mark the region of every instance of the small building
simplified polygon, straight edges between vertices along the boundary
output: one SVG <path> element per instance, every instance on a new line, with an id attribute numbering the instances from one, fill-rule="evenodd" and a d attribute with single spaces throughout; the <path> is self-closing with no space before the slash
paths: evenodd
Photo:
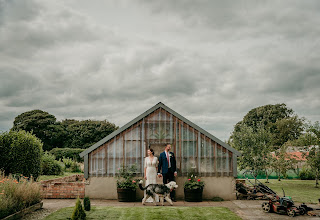
<path id="1" fill-rule="evenodd" d="M 154 149 L 156 157 L 159 157 L 160 153 L 164 151 L 163 143 L 171 143 L 172 146 L 171 151 L 176 155 L 177 169 L 178 175 L 175 180 L 179 186 L 176 192 L 176 199 L 183 199 L 184 195 L 183 187 L 184 183 L 187 179 L 187 172 L 194 168 L 200 175 L 202 180 L 206 182 L 203 195 L 204 199 L 210 199 L 216 196 L 222 197 L 226 200 L 230 200 L 235 198 L 235 178 L 237 175 L 237 158 L 240 154 L 239 152 L 225 143 L 160 102 L 125 125 L 101 140 L 80 154 L 84 159 L 84 175 L 87 181 L 85 189 L 85 194 L 91 198 L 113 199 L 117 199 L 116 180 L 114 177 L 120 167 L 136 164 L 137 168 L 137 175 L 143 178 L 144 166 L 144 159 L 147 155 L 147 150 L 149 147 Z M 138 198 L 143 196 L 143 192 L 138 189 L 137 194 Z M 159 178 L 159 184 L 163 180 Z"/>

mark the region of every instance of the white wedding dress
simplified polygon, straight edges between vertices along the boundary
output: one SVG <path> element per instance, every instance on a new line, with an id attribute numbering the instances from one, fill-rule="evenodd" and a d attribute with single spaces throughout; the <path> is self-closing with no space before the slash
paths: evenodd
<path id="1" fill-rule="evenodd" d="M 147 178 L 145 186 L 149 185 L 150 184 L 156 184 L 157 182 L 157 170 L 156 170 L 158 163 L 158 159 L 157 157 L 153 157 L 153 158 L 151 161 L 149 157 L 147 157 L 146 156 L 144 165 L 146 169 L 146 176 Z M 151 196 L 146 202 L 153 202 L 153 200 Z M 156 202 L 159 202 L 159 199 L 157 195 L 156 198 Z"/>

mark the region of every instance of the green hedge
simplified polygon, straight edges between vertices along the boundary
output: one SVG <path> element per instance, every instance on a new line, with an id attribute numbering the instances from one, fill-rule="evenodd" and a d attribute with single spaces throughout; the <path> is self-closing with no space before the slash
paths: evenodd
<path id="1" fill-rule="evenodd" d="M 32 175 L 35 179 L 40 175 L 41 169 L 40 165 L 41 163 L 42 142 L 35 136 L 28 132 L 22 130 L 20 131 L 15 131 L 5 132 L 0 135 L 0 169 L 3 169 L 6 175 L 10 173 L 15 174 L 21 174 L 29 177 Z"/>
<path id="2" fill-rule="evenodd" d="M 302 181 L 303 180 L 315 180 L 315 173 L 313 172 L 312 171 L 310 168 L 303 167 L 299 174 Z"/>
<path id="3" fill-rule="evenodd" d="M 45 152 L 42 157 L 41 170 L 41 174 L 44 175 L 58 175 L 63 174 L 63 169 L 59 162 L 56 159 L 55 161 L 55 156 L 47 152 Z"/>
<path id="4" fill-rule="evenodd" d="M 56 161 L 57 160 L 65 158 L 69 158 L 77 161 L 78 162 L 83 162 L 83 158 L 80 158 L 79 154 L 83 152 L 86 149 L 74 148 L 55 148 L 50 151 L 51 155 L 52 154 L 56 157 Z"/>

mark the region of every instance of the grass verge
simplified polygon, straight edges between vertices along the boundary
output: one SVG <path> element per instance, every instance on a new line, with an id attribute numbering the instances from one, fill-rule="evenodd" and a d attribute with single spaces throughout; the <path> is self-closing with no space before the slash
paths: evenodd
<path id="1" fill-rule="evenodd" d="M 265 183 L 266 179 L 261 179 L 263 180 L 258 180 L 269 187 L 276 192 L 279 196 L 283 196 L 282 188 L 284 189 L 286 197 L 287 196 L 291 196 L 294 202 L 303 203 L 301 202 L 308 203 L 314 203 L 314 204 L 318 203 L 318 199 L 320 198 L 320 188 L 315 188 L 315 181 L 313 180 L 283 180 L 279 181 L 274 179 L 268 181 L 271 183 Z M 254 182 L 254 179 L 249 181 Z"/>
<path id="2" fill-rule="evenodd" d="M 94 219 L 117 219 L 121 220 L 130 219 L 134 220 L 139 219 L 147 219 L 176 220 L 180 219 L 189 220 L 204 220 L 208 219 L 213 220 L 225 220 L 223 219 L 231 220 L 241 220 L 241 218 L 227 208 L 223 207 L 92 207 L 91 211 L 86 212 L 87 216 L 87 220 Z M 69 215 L 71 217 L 74 207 L 69 207 L 67 208 L 63 208 L 51 214 L 44 219 L 47 220 L 57 220 L 68 219 Z"/>

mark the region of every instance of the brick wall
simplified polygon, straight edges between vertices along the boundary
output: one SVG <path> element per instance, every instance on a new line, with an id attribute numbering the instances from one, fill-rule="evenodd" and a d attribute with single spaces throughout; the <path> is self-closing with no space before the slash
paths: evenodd
<path id="1" fill-rule="evenodd" d="M 43 181 L 41 181 L 41 185 L 43 196 L 43 198 L 64 199 L 74 198 L 81 197 L 79 198 L 84 198 L 85 194 L 85 182 L 84 175 L 72 175 L 74 176 L 70 176 L 51 180 Z"/>

